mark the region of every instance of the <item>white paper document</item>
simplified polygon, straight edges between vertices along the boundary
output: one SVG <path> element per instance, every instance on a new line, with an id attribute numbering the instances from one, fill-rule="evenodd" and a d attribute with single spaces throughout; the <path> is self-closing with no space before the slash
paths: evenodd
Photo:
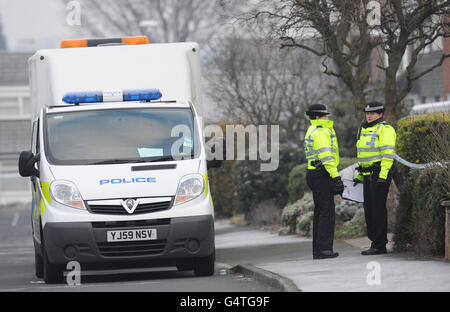
<path id="1" fill-rule="evenodd" d="M 363 185 L 364 184 L 360 183 L 356 184 L 356 186 L 353 186 L 354 182 L 352 180 L 344 179 L 343 180 L 344 186 L 344 190 L 341 198 L 357 202 L 364 202 Z"/>

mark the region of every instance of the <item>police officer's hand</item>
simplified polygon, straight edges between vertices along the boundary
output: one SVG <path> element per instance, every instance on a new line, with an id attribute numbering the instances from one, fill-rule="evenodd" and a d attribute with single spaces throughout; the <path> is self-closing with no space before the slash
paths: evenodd
<path id="1" fill-rule="evenodd" d="M 337 177 L 332 179 L 334 184 L 334 193 L 335 195 L 340 194 L 341 196 L 344 190 L 344 185 L 340 177 Z"/>
<path id="2" fill-rule="evenodd" d="M 353 182 L 353 187 L 355 187 L 358 183 L 362 183 L 362 181 L 356 178 L 354 178 L 353 180 L 354 184 Z"/>
<path id="3" fill-rule="evenodd" d="M 378 178 L 377 183 L 377 185 L 387 185 L 388 183 L 388 181 L 387 180 L 382 178 Z"/>

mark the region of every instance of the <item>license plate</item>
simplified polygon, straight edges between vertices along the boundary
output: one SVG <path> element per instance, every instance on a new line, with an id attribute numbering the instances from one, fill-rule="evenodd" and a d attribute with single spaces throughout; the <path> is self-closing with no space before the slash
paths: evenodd
<path id="1" fill-rule="evenodd" d="M 107 231 L 107 242 L 127 241 L 131 241 L 152 240 L 156 240 L 157 238 L 157 233 L 156 229 L 140 229 L 136 230 L 129 230 L 111 231 Z"/>

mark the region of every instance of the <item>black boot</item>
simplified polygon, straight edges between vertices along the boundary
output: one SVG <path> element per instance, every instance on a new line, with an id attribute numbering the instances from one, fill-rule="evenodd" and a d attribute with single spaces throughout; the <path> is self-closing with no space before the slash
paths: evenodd
<path id="1" fill-rule="evenodd" d="M 339 253 L 335 252 L 334 252 L 331 250 L 325 250 L 321 251 L 316 252 L 318 253 L 313 254 L 313 259 L 319 259 L 334 258 L 339 256 Z"/>
<path id="2" fill-rule="evenodd" d="M 385 247 L 379 248 L 374 248 L 372 247 L 368 249 L 361 252 L 362 255 L 371 255 L 386 254 L 387 252 L 386 248 Z"/>

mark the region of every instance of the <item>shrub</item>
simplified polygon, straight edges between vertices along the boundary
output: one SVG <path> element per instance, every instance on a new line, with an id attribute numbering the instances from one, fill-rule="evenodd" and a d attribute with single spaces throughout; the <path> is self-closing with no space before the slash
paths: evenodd
<path id="1" fill-rule="evenodd" d="M 450 123 L 450 114 L 439 113 L 424 115 L 410 116 L 400 119 L 398 122 L 396 149 L 396 153 L 403 158 L 413 163 L 425 163 L 430 161 L 429 152 L 430 146 L 434 145 L 437 143 L 442 146 L 442 142 L 436 142 L 436 138 L 439 134 L 434 133 L 437 130 L 445 131 Z M 403 179 L 408 176 L 409 168 L 401 164 L 398 164 L 396 173 L 394 177 L 398 185 L 402 183 Z M 442 133 L 443 137 L 444 136 L 449 134 Z M 442 155 L 448 157 L 448 153 Z"/>
<path id="2" fill-rule="evenodd" d="M 355 214 L 351 220 L 344 223 L 342 229 L 338 231 L 336 231 L 335 237 L 338 239 L 343 239 L 359 237 L 365 236 L 367 234 L 364 213 L 364 209 L 358 209 Z"/>
<path id="3" fill-rule="evenodd" d="M 288 234 L 295 234 L 296 230 L 298 218 L 307 212 L 312 211 L 314 207 L 313 198 L 311 192 L 306 192 L 302 198 L 291 204 L 289 204 L 283 209 L 281 217 L 281 225 L 288 227 Z"/>
<path id="4" fill-rule="evenodd" d="M 236 206 L 238 211 L 245 214 L 247 220 L 249 219 L 250 213 L 261 201 L 272 199 L 279 209 L 285 206 L 288 200 L 287 186 L 289 173 L 293 167 L 301 161 L 301 155 L 300 150 L 286 146 L 280 146 L 279 161 L 279 166 L 277 170 L 273 171 L 260 171 L 261 160 L 249 160 L 237 161 L 234 171 L 233 177 Z"/>
<path id="5" fill-rule="evenodd" d="M 293 203 L 303 197 L 306 191 L 311 191 L 307 185 L 306 180 L 306 172 L 308 164 L 304 163 L 306 164 L 301 164 L 294 167 L 289 174 L 288 179 L 287 192 L 288 190 L 288 202 Z"/>
<path id="6" fill-rule="evenodd" d="M 312 236 L 312 226 L 314 215 L 313 211 L 308 211 L 310 212 L 307 212 L 301 216 L 297 226 L 298 234 L 302 236 Z"/>
<path id="7" fill-rule="evenodd" d="M 209 184 L 210 182 L 210 189 L 213 200 L 215 214 L 220 217 L 231 217 L 236 209 L 235 204 L 233 184 L 233 174 L 235 163 L 236 162 L 227 160 L 223 161 L 221 167 L 217 168 L 212 168 L 208 170 Z"/>
<path id="8" fill-rule="evenodd" d="M 394 237 L 395 249 L 399 251 L 411 250 L 423 255 L 443 256 L 444 252 L 445 237 L 444 232 L 445 213 L 440 205 L 442 201 L 449 198 L 448 181 L 448 165 L 440 166 L 423 170 L 411 169 L 399 163 L 394 177 L 400 192 L 400 202 L 397 210 Z M 398 123 L 397 142 L 397 153 L 402 157 L 414 163 L 425 163 L 431 160 L 440 162 L 444 164 L 448 161 L 448 152 L 443 148 L 449 144 L 441 139 L 449 136 L 445 129 L 449 129 L 450 119 L 450 114 L 432 114 L 430 115 L 412 116 L 401 119 Z M 437 151 L 441 145 L 442 152 L 439 159 L 430 159 L 430 150 L 433 145 Z"/>
<path id="9" fill-rule="evenodd" d="M 444 176 L 443 171 L 427 169 L 425 170 L 411 170 L 409 174 L 408 178 L 404 179 L 400 193 L 400 205 L 397 214 L 397 219 L 394 234 L 395 249 L 398 251 L 413 251 L 421 255 L 430 255 L 441 256 L 444 254 L 445 242 L 445 211 L 440 204 L 444 200 L 445 188 L 442 182 Z"/>
<path id="10" fill-rule="evenodd" d="M 220 168 L 212 168 L 208 170 L 208 175 L 211 193 L 213 200 L 215 214 L 220 217 L 231 217 L 235 213 L 236 209 L 233 184 L 233 174 L 236 161 L 232 160 L 223 160 Z M 222 135 L 226 133 L 226 124 L 232 124 L 225 121 L 221 121 L 217 124 L 222 128 Z M 214 134 L 220 137 L 220 134 L 216 133 Z M 206 142 L 211 138 L 206 138 Z"/>

